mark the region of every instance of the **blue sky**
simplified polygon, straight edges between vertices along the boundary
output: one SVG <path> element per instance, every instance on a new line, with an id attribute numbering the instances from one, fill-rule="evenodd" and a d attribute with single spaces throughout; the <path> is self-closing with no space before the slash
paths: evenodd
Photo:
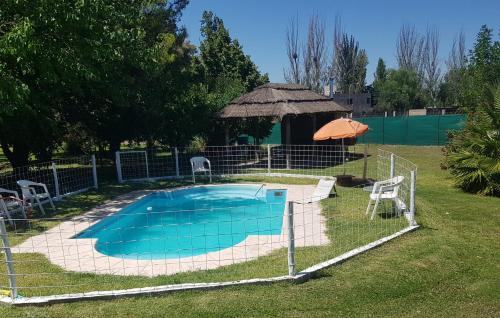
<path id="1" fill-rule="evenodd" d="M 283 69 L 288 63 L 285 51 L 285 34 L 290 18 L 298 14 L 301 36 L 305 36 L 305 31 L 309 17 L 316 13 L 325 21 L 327 28 L 327 41 L 331 47 L 332 30 L 335 16 L 340 15 L 346 31 L 355 36 L 361 47 L 367 51 L 369 59 L 367 74 L 367 83 L 371 83 L 378 58 L 382 57 L 389 67 L 395 67 L 395 43 L 401 24 L 414 24 L 420 32 L 424 32 L 428 26 L 438 27 L 441 39 L 440 52 L 443 70 L 445 59 L 448 55 L 453 39 L 459 31 L 463 30 L 466 36 L 466 46 L 470 48 L 481 25 L 485 24 L 494 29 L 497 37 L 500 29 L 500 0 L 470 0 L 426 0 L 408 1 L 404 0 L 372 1 L 282 0 L 253 1 L 233 0 L 192 0 L 183 14 L 181 23 L 185 25 L 189 34 L 189 40 L 198 46 L 201 38 L 199 29 L 202 12 L 209 9 L 222 18 L 232 37 L 239 40 L 246 54 L 250 55 L 261 71 L 268 73 L 272 82 L 283 82 Z"/>

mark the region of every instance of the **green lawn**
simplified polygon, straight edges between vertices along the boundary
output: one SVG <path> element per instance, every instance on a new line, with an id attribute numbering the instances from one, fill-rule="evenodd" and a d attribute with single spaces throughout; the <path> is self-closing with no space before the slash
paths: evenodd
<path id="1" fill-rule="evenodd" d="M 417 200 L 418 222 L 423 225 L 421 229 L 374 250 L 320 273 L 317 278 L 299 285 L 285 283 L 268 286 L 258 286 L 231 288 L 216 291 L 186 292 L 163 296 L 56 305 L 40 308 L 16 308 L 0 307 L 0 317 L 73 316 L 77 317 L 100 316 L 179 316 L 188 317 L 203 316 L 224 317 L 245 316 L 249 317 L 354 316 L 374 316 L 395 317 L 408 316 L 483 317 L 500 316 L 500 256 L 499 247 L 500 217 L 500 200 L 496 198 L 479 197 L 465 194 L 454 188 L 447 171 L 440 170 L 441 153 L 438 147 L 389 147 L 385 148 L 413 161 L 419 166 Z M 131 190 L 135 185 L 110 185 L 108 190 L 79 197 L 81 202 L 66 202 L 67 206 L 60 208 L 61 213 L 76 214 L 106 199 Z M 188 278 L 205 280 L 207 276 L 238 275 L 243 271 L 238 264 L 227 271 L 219 270 L 192 275 Z M 281 252 L 259 260 L 259 273 L 273 272 Z M 303 263 L 298 266 L 305 266 L 326 250 L 316 251 L 301 250 Z M 353 224 L 358 221 L 350 215 L 337 215 L 338 229 L 332 233 L 341 233 L 342 223 Z M 142 285 L 145 278 L 130 278 L 128 286 Z M 102 283 L 99 279 L 92 277 L 77 277 L 86 280 L 85 284 Z M 118 282 L 111 277 L 104 279 L 105 284 L 122 286 L 123 282 Z M 325 206 L 327 213 L 337 213 L 327 202 Z M 340 196 L 355 198 L 356 194 L 346 192 Z M 169 278 L 158 278 L 156 282 L 171 282 Z"/>

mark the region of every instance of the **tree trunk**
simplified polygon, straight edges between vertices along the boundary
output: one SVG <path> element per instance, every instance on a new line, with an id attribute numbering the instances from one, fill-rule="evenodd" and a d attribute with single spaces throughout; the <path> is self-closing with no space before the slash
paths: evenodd
<path id="1" fill-rule="evenodd" d="M 9 161 L 13 168 L 16 168 L 28 165 L 29 163 L 29 152 L 26 148 L 17 146 L 17 148 L 15 144 L 11 151 L 11 149 L 8 144 L 2 141 L 1 143 L 1 147 L 3 151 L 3 152 Z"/>
<path id="2" fill-rule="evenodd" d="M 120 147 L 121 141 L 110 141 L 109 144 L 110 146 L 109 151 L 110 151 L 109 155 L 110 159 L 114 160 L 115 156 L 115 153 L 120 150 Z"/>

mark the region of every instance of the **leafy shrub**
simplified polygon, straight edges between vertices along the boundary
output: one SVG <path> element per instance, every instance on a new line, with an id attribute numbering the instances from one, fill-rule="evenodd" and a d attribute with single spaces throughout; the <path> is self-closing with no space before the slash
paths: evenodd
<path id="1" fill-rule="evenodd" d="M 490 101 L 478 107 L 476 111 L 468 114 L 468 121 L 463 131 L 454 134 L 452 141 L 447 147 L 448 159 L 447 163 L 450 170 L 455 179 L 456 185 L 465 191 L 485 195 L 500 196 L 500 85 L 495 90 L 490 92 Z"/>

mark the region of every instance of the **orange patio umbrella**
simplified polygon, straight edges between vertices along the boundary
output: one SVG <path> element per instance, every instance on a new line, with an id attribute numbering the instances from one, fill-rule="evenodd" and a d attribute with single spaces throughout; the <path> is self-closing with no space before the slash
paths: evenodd
<path id="1" fill-rule="evenodd" d="M 336 139 L 353 138 L 362 135 L 367 132 L 369 127 L 366 125 L 348 118 L 342 118 L 331 121 L 322 127 L 314 134 L 313 139 L 317 141 L 332 139 Z"/>
<path id="2" fill-rule="evenodd" d="M 319 129 L 313 136 L 313 140 L 318 141 L 326 140 L 331 139 L 342 139 L 342 151 L 344 171 L 345 176 L 345 159 L 344 138 L 353 138 L 362 135 L 368 131 L 369 126 L 348 118 L 341 118 L 332 121 L 328 123 Z"/>

